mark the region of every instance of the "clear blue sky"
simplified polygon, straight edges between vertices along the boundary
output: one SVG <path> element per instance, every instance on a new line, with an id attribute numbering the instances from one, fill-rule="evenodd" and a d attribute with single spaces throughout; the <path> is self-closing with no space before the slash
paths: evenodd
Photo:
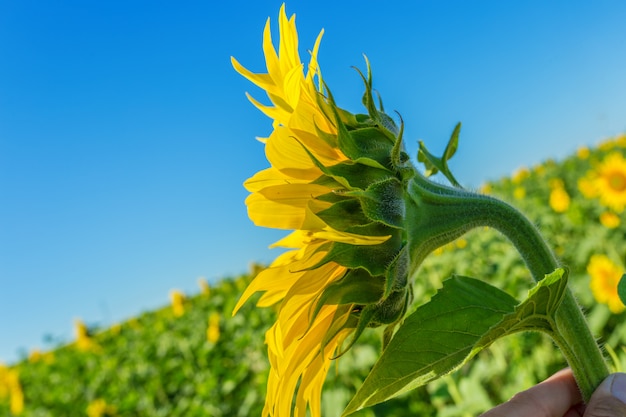
<path id="1" fill-rule="evenodd" d="M 262 99 L 261 93 L 231 69 L 230 55 L 257 72 L 265 69 L 261 49 L 262 30 L 268 15 L 275 21 L 281 1 L 106 1 L 23 1 L 0 2 L 0 361 L 15 361 L 19 349 L 45 348 L 44 335 L 70 341 L 73 318 L 104 326 L 166 303 L 170 289 L 197 292 L 196 279 L 202 275 L 210 281 L 244 272 L 252 261 L 269 262 L 275 254 L 266 247 L 284 233 L 255 228 L 247 218 L 242 181 L 267 165 L 261 144 L 253 139 L 271 132 L 270 121 L 246 101 L 245 90 Z M 626 1 L 388 1 L 384 2 L 323 0 L 287 2 L 288 15 L 296 12 L 303 58 L 322 27 L 326 30 L 319 55 L 323 73 L 340 105 L 357 112 L 363 87 L 351 66 L 363 66 L 363 52 L 373 64 L 375 82 L 388 110 L 398 110 L 404 118 L 409 151 L 414 155 L 418 138 L 426 141 L 435 152 L 441 151 L 457 120 L 463 122 L 460 149 L 450 165 L 462 183 L 473 187 L 549 157 L 562 157 L 581 146 L 626 131 Z"/>

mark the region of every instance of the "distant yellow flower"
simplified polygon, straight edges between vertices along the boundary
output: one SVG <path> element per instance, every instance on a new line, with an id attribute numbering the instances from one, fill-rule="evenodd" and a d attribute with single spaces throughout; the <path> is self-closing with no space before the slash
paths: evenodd
<path id="1" fill-rule="evenodd" d="M 513 173 L 511 179 L 514 184 L 518 184 L 529 177 L 530 173 L 529 169 L 525 167 L 521 167 Z"/>
<path id="2" fill-rule="evenodd" d="M 570 197 L 566 190 L 561 186 L 557 186 L 552 189 L 549 198 L 549 202 L 550 206 L 555 212 L 560 213 L 566 212 L 570 205 Z"/>
<path id="3" fill-rule="evenodd" d="M 492 185 L 489 183 L 485 183 L 479 188 L 479 192 L 483 194 L 491 194 L 492 192 Z"/>
<path id="4" fill-rule="evenodd" d="M 596 198 L 598 194 L 596 188 L 592 179 L 590 175 L 580 178 L 577 183 L 579 190 L 586 199 L 591 199 Z"/>
<path id="5" fill-rule="evenodd" d="M 84 351 L 98 351 L 98 346 L 94 340 L 90 337 L 87 326 L 81 320 L 77 319 L 74 321 L 75 326 L 76 342 L 76 346 L 79 350 Z"/>
<path id="6" fill-rule="evenodd" d="M 172 311 L 175 317 L 180 317 L 184 315 L 185 309 L 184 305 L 185 299 L 185 295 L 181 292 L 177 290 L 172 290 L 170 293 L 170 297 L 171 301 Z"/>
<path id="7" fill-rule="evenodd" d="M 611 208 L 618 213 L 621 213 L 626 205 L 626 161 L 620 152 L 614 152 L 606 156 L 597 169 L 597 176 L 594 181 L 601 203 L 606 206 Z"/>
<path id="8" fill-rule="evenodd" d="M 204 278 L 199 278 L 198 280 L 198 284 L 201 290 L 202 295 L 207 296 L 211 295 L 210 294 L 210 287 L 208 281 Z"/>
<path id="9" fill-rule="evenodd" d="M 539 176 L 541 176 L 546 173 L 545 172 L 546 170 L 544 165 L 540 164 L 537 164 L 533 169 L 534 173 Z"/>
<path id="10" fill-rule="evenodd" d="M 251 194 L 246 200 L 249 217 L 256 225 L 294 231 L 272 246 L 292 249 L 278 256 L 269 267 L 260 271 L 244 292 L 234 310 L 233 314 L 256 292 L 264 292 L 258 302 L 259 307 L 279 306 L 277 320 L 265 335 L 271 367 L 263 416 L 306 416 L 308 408 L 312 417 L 319 417 L 321 389 L 332 359 L 341 352 L 343 341 L 352 334 L 355 339 L 366 326 L 394 323 L 403 313 L 409 294 L 403 286 L 384 297 L 385 271 L 394 264 L 404 262 L 401 226 L 396 222 L 403 214 L 402 185 L 397 163 L 406 163 L 390 157 L 392 151 L 401 147 L 400 134 L 391 119 L 375 108 L 368 107 L 369 117 L 359 118 L 335 106 L 329 94 L 324 95 L 317 58 L 321 32 L 310 53 L 310 63 L 305 66 L 299 59 L 295 15 L 288 19 L 282 5 L 279 16 L 279 47 L 277 53 L 272 42 L 268 19 L 264 32 L 263 48 L 268 73 L 254 74 L 232 58 L 235 70 L 266 91 L 272 105 L 264 105 L 249 96 L 250 101 L 273 120 L 273 131 L 269 137 L 262 139 L 270 166 L 246 181 L 244 185 Z M 384 194 L 388 217 L 381 218 L 380 201 L 375 197 Z M 349 290 L 351 285 L 367 286 L 371 291 L 360 291 L 358 296 Z M 364 142 L 372 148 L 360 148 Z"/>
<path id="11" fill-rule="evenodd" d="M 112 325 L 109 330 L 114 335 L 118 335 L 120 334 L 122 329 L 122 325 L 120 323 L 116 323 Z"/>
<path id="12" fill-rule="evenodd" d="M 216 343 L 220 337 L 220 323 L 221 317 L 219 313 L 212 313 L 209 317 L 207 332 L 207 340 L 212 343 Z"/>
<path id="13" fill-rule="evenodd" d="M 588 147 L 584 146 L 581 147 L 577 149 L 577 157 L 582 160 L 584 160 L 588 159 L 590 155 L 590 151 Z"/>
<path id="14" fill-rule="evenodd" d="M 38 349 L 33 349 L 30 353 L 28 357 L 29 364 L 30 363 L 34 363 L 43 362 L 47 364 L 50 364 L 54 362 L 54 356 L 53 352 L 42 352 Z"/>
<path id="15" fill-rule="evenodd" d="M 590 286 L 595 299 L 600 303 L 607 304 L 612 313 L 618 314 L 624 311 L 625 307 L 620 300 L 617 290 L 617 286 L 623 273 L 619 266 L 614 263 L 605 255 L 593 255 L 587 267 L 587 271 L 591 277 Z"/>
<path id="16" fill-rule="evenodd" d="M 115 416 L 117 412 L 117 407 L 107 404 L 104 399 L 99 398 L 89 403 L 89 404 L 86 410 L 88 417 L 94 417 Z"/>
<path id="17" fill-rule="evenodd" d="M 30 363 L 36 363 L 38 362 L 42 359 L 42 355 L 41 351 L 37 349 L 33 349 L 30 353 L 28 357 L 29 364 Z"/>
<path id="18" fill-rule="evenodd" d="M 513 195 L 515 199 L 520 200 L 524 199 L 526 195 L 526 190 L 523 186 L 519 186 L 514 189 Z"/>
<path id="19" fill-rule="evenodd" d="M 601 224 L 610 229 L 616 228 L 620 225 L 621 221 L 619 216 L 612 212 L 603 212 L 600 216 L 600 220 Z"/>
<path id="20" fill-rule="evenodd" d="M 611 150 L 616 146 L 616 142 L 611 138 L 603 141 L 599 143 L 597 147 L 601 150 L 606 152 Z"/>
<path id="21" fill-rule="evenodd" d="M 21 385 L 19 379 L 19 375 L 17 369 L 8 367 L 0 363 L 0 402 L 8 397 L 11 414 L 16 416 L 21 414 L 23 412 L 24 404 L 24 397 Z"/>

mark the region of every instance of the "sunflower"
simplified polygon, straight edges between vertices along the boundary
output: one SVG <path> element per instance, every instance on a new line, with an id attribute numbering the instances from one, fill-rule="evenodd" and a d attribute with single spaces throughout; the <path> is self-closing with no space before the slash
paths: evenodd
<path id="1" fill-rule="evenodd" d="M 602 213 L 599 218 L 602 225 L 610 229 L 618 228 L 621 222 L 620 218 L 615 213 L 607 211 Z"/>
<path id="2" fill-rule="evenodd" d="M 252 73 L 232 57 L 234 69 L 266 92 L 272 105 L 265 105 L 248 95 L 250 101 L 273 120 L 273 132 L 262 140 L 270 167 L 257 173 L 243 184 L 250 194 L 246 200 L 249 218 L 258 226 L 292 230 L 290 234 L 272 246 L 291 249 L 277 257 L 270 266 L 259 273 L 245 290 L 234 310 L 233 315 L 256 292 L 263 292 L 257 303 L 259 307 L 278 306 L 277 320 L 264 336 L 271 366 L 263 415 L 278 416 L 305 416 L 309 408 L 311 416 L 319 416 L 321 390 L 332 359 L 346 351 L 367 326 L 396 324 L 405 311 L 410 295 L 407 285 L 407 262 L 403 228 L 404 204 L 403 195 L 406 183 L 414 171 L 406 154 L 402 151 L 401 128 L 373 102 L 369 66 L 367 77 L 362 75 L 366 87 L 365 102 L 369 114 L 355 115 L 337 107 L 329 91 L 322 83 L 317 58 L 322 32 L 317 36 L 307 67 L 300 61 L 295 16 L 287 18 L 283 4 L 279 14 L 279 46 L 277 52 L 272 42 L 269 18 L 264 29 L 263 44 L 267 73 Z"/>
<path id="3" fill-rule="evenodd" d="M 557 213 L 562 213 L 568 210 L 570 203 L 570 197 L 561 182 L 560 185 L 553 186 L 549 198 L 549 204 L 552 209 Z"/>
<path id="4" fill-rule="evenodd" d="M 607 304 L 612 313 L 619 314 L 626 308 L 619 298 L 617 287 L 623 272 L 622 270 L 605 255 L 593 255 L 587 267 L 587 270 L 591 277 L 590 286 L 595 299 L 600 303 Z"/>
<path id="5" fill-rule="evenodd" d="M 597 169 L 596 176 L 594 183 L 601 203 L 619 213 L 621 213 L 626 205 L 626 161 L 620 152 L 613 152 L 605 157 L 603 161 Z"/>

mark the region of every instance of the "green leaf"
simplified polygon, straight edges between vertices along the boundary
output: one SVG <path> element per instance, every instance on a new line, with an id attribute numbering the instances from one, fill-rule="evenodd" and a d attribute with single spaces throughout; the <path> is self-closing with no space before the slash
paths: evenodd
<path id="1" fill-rule="evenodd" d="M 556 311 L 563 296 L 567 282 L 561 269 L 549 275 L 530 291 L 527 299 L 516 307 L 517 301 L 505 292 L 482 281 L 467 277 L 455 276 L 445 281 L 441 290 L 427 303 L 421 306 L 405 320 L 344 412 L 344 417 L 365 407 L 380 403 L 458 369 L 478 352 L 500 337 L 522 330 L 541 330 L 550 332 L 551 315 Z"/>
<path id="2" fill-rule="evenodd" d="M 447 144 L 446 148 L 442 157 L 437 157 L 429 152 L 423 142 L 424 141 L 419 141 L 418 161 L 424 164 L 426 168 L 426 175 L 429 176 L 440 172 L 445 175 L 452 185 L 462 188 L 451 172 L 448 167 L 448 161 L 455 154 L 458 147 L 458 142 L 461 126 L 460 121 L 456 126 Z"/>
<path id="3" fill-rule="evenodd" d="M 623 274 L 618 284 L 618 295 L 622 303 L 626 305 L 626 274 Z"/>

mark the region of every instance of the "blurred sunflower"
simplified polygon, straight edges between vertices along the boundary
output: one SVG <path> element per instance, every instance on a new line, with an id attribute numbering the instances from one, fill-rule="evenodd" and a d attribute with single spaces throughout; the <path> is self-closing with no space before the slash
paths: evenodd
<path id="1" fill-rule="evenodd" d="M 317 57 L 322 31 L 316 39 L 307 67 L 300 61 L 295 16 L 287 18 L 283 4 L 279 14 L 279 45 L 277 53 L 272 42 L 269 18 L 264 29 L 263 44 L 267 73 L 252 73 L 232 57 L 235 70 L 265 91 L 272 105 L 265 105 L 248 95 L 250 101 L 273 120 L 273 130 L 269 137 L 261 139 L 271 166 L 248 179 L 244 185 L 251 194 L 246 200 L 249 216 L 256 225 L 294 231 L 272 246 L 292 249 L 280 255 L 249 284 L 235 308 L 233 314 L 256 292 L 264 292 L 257 304 L 260 308 L 278 305 L 278 319 L 266 333 L 266 342 L 271 365 L 264 414 L 274 416 L 306 415 L 319 416 L 321 391 L 331 360 L 344 352 L 367 326 L 395 323 L 404 313 L 410 294 L 406 284 L 407 259 L 403 234 L 404 201 L 403 196 L 405 181 L 413 171 L 407 156 L 401 149 L 401 129 L 373 103 L 370 72 L 365 78 L 367 115 L 355 115 L 337 107 L 321 80 Z M 349 336 L 351 340 L 347 347 L 342 345 Z"/>
<path id="2" fill-rule="evenodd" d="M 24 396 L 19 378 L 19 374 L 17 369 L 8 367 L 0 362 L 0 402 L 6 398 L 9 398 L 9 405 L 11 414 L 16 416 L 22 414 L 24 407 Z"/>
<path id="3" fill-rule="evenodd" d="M 172 311 L 175 317 L 180 317 L 184 315 L 185 311 L 185 307 L 184 305 L 186 296 L 180 291 L 178 290 L 173 290 L 170 292 L 170 296 Z"/>
<path id="4" fill-rule="evenodd" d="M 549 204 L 552 209 L 557 213 L 562 213 L 568 210 L 570 203 L 570 197 L 565 189 L 562 184 L 561 185 L 553 186 L 549 198 Z"/>
<path id="5" fill-rule="evenodd" d="M 220 327 L 221 316 L 218 312 L 213 312 L 209 317 L 207 330 L 206 335 L 207 333 L 207 340 L 212 343 L 216 343 L 219 339 L 221 334 Z"/>
<path id="6" fill-rule="evenodd" d="M 626 161 L 620 152 L 613 152 L 605 157 L 601 164 L 597 167 L 597 175 L 594 182 L 596 188 L 601 202 L 604 205 L 611 208 L 618 213 L 621 213 L 626 205 Z"/>
<path id="7" fill-rule="evenodd" d="M 602 225 L 610 229 L 618 228 L 621 222 L 620 218 L 615 213 L 606 211 L 602 213 L 599 218 Z"/>
<path id="8" fill-rule="evenodd" d="M 612 313 L 619 314 L 626 308 L 619 298 L 617 288 L 623 272 L 618 265 L 614 263 L 605 255 L 593 255 L 587 267 L 587 271 L 591 277 L 590 286 L 595 299 L 600 303 L 607 304 Z"/>

